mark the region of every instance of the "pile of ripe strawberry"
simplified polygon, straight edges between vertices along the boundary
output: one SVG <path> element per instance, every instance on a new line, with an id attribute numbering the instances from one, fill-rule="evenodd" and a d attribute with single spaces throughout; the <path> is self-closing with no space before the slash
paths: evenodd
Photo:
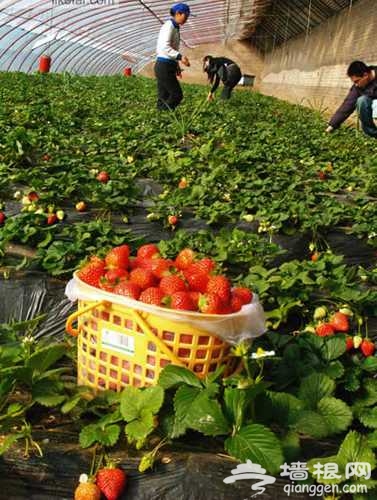
<path id="1" fill-rule="evenodd" d="M 232 287 L 231 281 L 224 274 L 216 274 L 215 263 L 211 258 L 198 258 L 195 252 L 191 248 L 186 248 L 179 252 L 174 260 L 161 257 L 158 247 L 153 244 L 147 244 L 138 248 L 136 256 L 130 256 L 130 249 L 128 245 L 121 245 L 110 250 L 104 259 L 94 256 L 77 273 L 78 278 L 90 285 L 113 293 L 131 298 L 148 304 L 166 307 L 176 310 L 195 311 L 207 314 L 228 314 L 238 312 L 242 306 L 251 302 L 254 294 L 246 287 Z"/>
<path id="2" fill-rule="evenodd" d="M 317 335 L 322 337 L 334 335 L 336 333 L 342 333 L 349 334 L 350 328 L 350 319 L 353 315 L 352 311 L 347 307 L 344 307 L 330 315 L 325 307 L 321 306 L 314 311 L 314 320 L 318 322 L 315 327 L 315 332 Z M 373 355 L 375 351 L 375 344 L 368 338 L 364 338 L 359 335 L 352 336 L 347 334 L 346 341 L 346 348 L 348 352 L 354 349 L 359 349 L 366 358 Z"/>

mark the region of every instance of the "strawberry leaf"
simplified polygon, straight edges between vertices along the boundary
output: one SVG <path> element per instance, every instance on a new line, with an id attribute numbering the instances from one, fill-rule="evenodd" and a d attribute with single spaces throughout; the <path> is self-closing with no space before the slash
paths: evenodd
<path id="1" fill-rule="evenodd" d="M 225 441 L 225 448 L 229 454 L 241 461 L 246 462 L 247 459 L 259 464 L 263 467 L 270 473 L 274 474 L 279 471 L 281 465 L 284 461 L 281 444 L 278 438 L 271 430 L 264 426 L 259 424 L 251 424 L 240 429 L 236 434 Z"/>

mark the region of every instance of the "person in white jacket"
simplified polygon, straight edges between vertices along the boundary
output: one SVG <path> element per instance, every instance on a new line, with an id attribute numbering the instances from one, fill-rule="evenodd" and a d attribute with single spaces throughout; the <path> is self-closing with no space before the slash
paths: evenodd
<path id="1" fill-rule="evenodd" d="M 155 65 L 155 74 L 157 81 L 157 87 L 158 93 L 157 106 L 158 110 L 173 110 L 179 105 L 183 98 L 182 90 L 177 78 L 180 72 L 179 61 L 186 66 L 190 66 L 189 59 L 181 54 L 179 50 L 180 40 L 180 28 L 187 20 L 190 14 L 190 9 L 188 5 L 184 3 L 177 3 L 171 7 L 170 12 L 171 18 L 163 24 L 159 33 L 157 44 L 157 59 Z"/>

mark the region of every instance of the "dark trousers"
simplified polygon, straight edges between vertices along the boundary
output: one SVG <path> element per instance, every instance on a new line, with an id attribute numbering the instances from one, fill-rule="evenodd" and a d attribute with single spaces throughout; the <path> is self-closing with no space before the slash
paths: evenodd
<path id="1" fill-rule="evenodd" d="M 231 97 L 231 93 L 233 89 L 237 84 L 241 78 L 242 75 L 239 67 L 235 64 L 232 64 L 226 67 L 226 79 L 223 81 L 224 85 L 221 96 L 221 99 L 228 99 Z"/>
<path id="2" fill-rule="evenodd" d="M 179 105 L 183 98 L 183 94 L 179 83 L 177 79 L 177 64 L 173 62 L 157 61 L 154 68 L 157 81 L 158 98 L 157 103 L 157 108 L 160 110 L 174 110 Z"/>

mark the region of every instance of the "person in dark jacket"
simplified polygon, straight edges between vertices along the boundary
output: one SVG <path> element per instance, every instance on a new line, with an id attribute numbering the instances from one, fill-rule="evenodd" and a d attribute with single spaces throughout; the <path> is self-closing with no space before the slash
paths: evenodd
<path id="1" fill-rule="evenodd" d="M 377 128 L 373 119 L 373 101 L 377 99 L 377 66 L 367 66 L 363 61 L 354 61 L 348 66 L 347 74 L 353 83 L 353 85 L 341 106 L 337 110 L 330 120 L 326 132 L 331 132 L 336 129 L 357 109 L 358 114 L 360 119 L 362 128 L 365 134 L 377 138 Z"/>
<path id="2" fill-rule="evenodd" d="M 212 86 L 207 98 L 209 100 L 213 100 L 214 94 L 218 87 L 221 79 L 224 85 L 221 96 L 222 99 L 230 99 L 233 88 L 237 85 L 242 75 L 239 66 L 230 59 L 223 57 L 213 57 L 208 55 L 203 58 L 203 71 L 207 73 L 208 79 Z"/>
<path id="3" fill-rule="evenodd" d="M 160 30 L 157 45 L 157 59 L 154 70 L 157 81 L 158 98 L 157 103 L 158 110 L 173 110 L 179 105 L 183 98 L 183 93 L 177 78 L 180 74 L 179 61 L 186 66 L 190 66 L 189 59 L 179 51 L 180 41 L 180 27 L 188 20 L 190 13 L 190 9 L 188 5 L 184 3 L 177 3 L 171 7 L 170 12 L 171 18 L 164 23 Z"/>

